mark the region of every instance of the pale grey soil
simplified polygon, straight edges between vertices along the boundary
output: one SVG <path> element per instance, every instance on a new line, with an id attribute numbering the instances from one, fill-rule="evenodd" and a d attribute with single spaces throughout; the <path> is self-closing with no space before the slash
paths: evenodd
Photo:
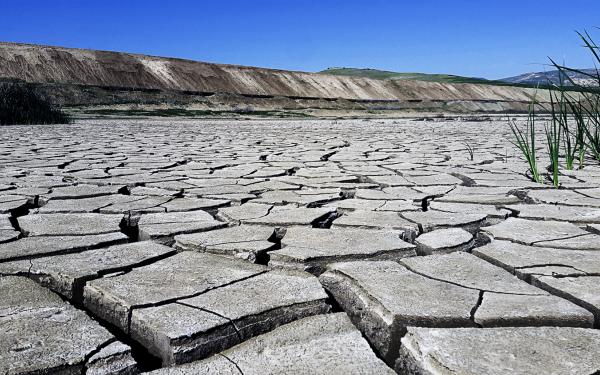
<path id="1" fill-rule="evenodd" d="M 399 373 L 423 374 L 589 374 L 600 371 L 600 288 L 600 167 L 590 159 L 583 170 L 563 171 L 560 190 L 529 180 L 526 165 L 511 142 L 506 119 L 497 118 L 491 121 L 333 120 L 229 121 L 122 120 L 80 121 L 70 125 L 2 127 L 0 141 L 0 372 L 10 374 L 47 373 L 130 374 L 152 370 L 172 374 L 238 373 L 343 374 Z M 539 165 L 544 168 L 548 160 L 540 149 Z M 465 143 L 475 148 L 472 161 Z"/>

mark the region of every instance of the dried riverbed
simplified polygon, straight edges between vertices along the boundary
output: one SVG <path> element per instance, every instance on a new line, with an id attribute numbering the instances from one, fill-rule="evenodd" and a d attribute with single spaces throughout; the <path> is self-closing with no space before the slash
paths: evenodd
<path id="1" fill-rule="evenodd" d="M 586 374 L 600 371 L 600 288 L 600 167 L 594 163 L 561 176 L 561 190 L 531 182 L 525 175 L 527 166 L 511 143 L 506 119 L 479 122 L 398 120 L 212 121 L 140 120 L 81 121 L 70 125 L 2 127 L 0 140 L 0 373 L 46 373 L 129 374 L 152 370 L 159 374 L 345 373 L 474 374 Z"/>

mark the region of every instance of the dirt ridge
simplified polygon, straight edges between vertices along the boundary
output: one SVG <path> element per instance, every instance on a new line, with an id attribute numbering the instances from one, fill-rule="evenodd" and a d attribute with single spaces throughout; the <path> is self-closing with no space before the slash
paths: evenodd
<path id="1" fill-rule="evenodd" d="M 474 84 L 454 84 L 413 81 L 384 81 L 365 78 L 336 76 L 323 74 L 209 63 L 182 59 L 158 57 L 138 54 L 0 42 L 0 79 L 17 80 L 40 84 L 55 84 L 170 91 L 183 91 L 199 93 L 225 93 L 242 95 L 282 96 L 292 98 L 311 98 L 392 101 L 458 101 L 528 103 L 534 95 L 535 89 Z M 538 100 L 544 100 L 543 93 L 538 93 Z"/>

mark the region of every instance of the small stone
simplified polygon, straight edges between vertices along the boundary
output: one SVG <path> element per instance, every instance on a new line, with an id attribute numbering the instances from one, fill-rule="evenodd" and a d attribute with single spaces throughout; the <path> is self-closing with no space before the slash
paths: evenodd
<path id="1" fill-rule="evenodd" d="M 416 238 L 415 243 L 417 246 L 416 250 L 419 255 L 429 255 L 439 253 L 448 253 L 458 251 L 468 251 L 473 245 L 473 235 L 465 230 L 458 228 L 450 228 L 436 230 L 426 233 Z"/>

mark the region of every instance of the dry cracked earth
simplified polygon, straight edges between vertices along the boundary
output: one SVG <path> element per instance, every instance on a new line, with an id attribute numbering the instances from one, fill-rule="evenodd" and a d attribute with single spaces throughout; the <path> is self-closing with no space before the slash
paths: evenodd
<path id="1" fill-rule="evenodd" d="M 387 374 L 594 374 L 600 370 L 600 167 L 594 164 L 563 174 L 561 190 L 534 183 L 525 176 L 526 165 L 512 146 L 506 121 L 470 122 L 448 121 L 156 121 L 113 120 L 54 126 L 18 126 L 2 128 L 0 150 L 0 374 L 245 374 Z M 465 144 L 475 148 L 472 161 Z"/>

